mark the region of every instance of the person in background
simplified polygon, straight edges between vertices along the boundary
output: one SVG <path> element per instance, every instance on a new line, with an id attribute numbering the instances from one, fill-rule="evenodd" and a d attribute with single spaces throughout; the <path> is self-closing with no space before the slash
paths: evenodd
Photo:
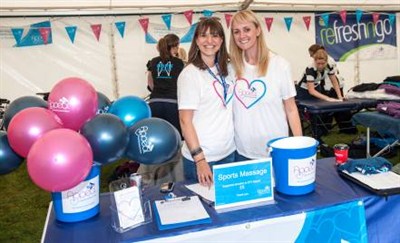
<path id="1" fill-rule="evenodd" d="M 328 54 L 328 64 L 336 71 L 334 71 L 339 84 L 339 86 L 343 97 L 344 78 L 341 76 L 337 67 L 337 64 L 333 58 Z M 316 51 L 320 49 L 324 49 L 325 50 L 324 46 L 317 44 L 312 44 L 308 49 L 309 54 L 311 58 L 312 58 Z M 329 91 L 334 88 L 333 87 L 330 81 L 328 76 L 325 80 L 325 87 L 324 87 L 326 91 Z"/>
<path id="2" fill-rule="evenodd" d="M 236 161 L 252 159 L 264 158 L 268 156 L 267 143 L 271 140 L 276 138 L 289 136 L 289 127 L 293 136 L 302 136 L 302 130 L 298 110 L 295 102 L 296 90 L 291 75 L 290 65 L 286 60 L 272 52 L 268 49 L 260 22 L 252 11 L 248 10 L 243 10 L 238 12 L 233 16 L 232 21 L 230 43 L 230 51 L 231 59 L 236 75 L 235 97 L 233 105 L 234 117 L 235 141 L 237 148 Z"/>
<path id="3" fill-rule="evenodd" d="M 152 58 L 147 64 L 148 76 L 148 88 L 151 92 L 149 101 L 148 102 L 151 110 L 152 116 L 166 120 L 174 126 L 178 131 L 182 140 L 181 126 L 180 128 L 177 100 L 177 80 L 179 75 L 183 69 L 184 65 L 183 61 L 177 57 L 179 45 L 179 37 L 174 34 L 167 34 L 158 41 L 157 48 L 159 56 Z M 143 183 L 149 185 L 159 185 L 165 182 L 178 181 L 183 180 L 183 169 L 180 149 L 175 156 L 171 160 L 159 165 L 140 165 L 138 172 L 143 175 Z"/>
<path id="4" fill-rule="evenodd" d="M 335 76 L 336 69 L 328 63 L 328 55 L 324 48 L 320 48 L 313 54 L 313 63 L 306 68 L 298 85 L 297 92 L 297 99 L 319 99 L 330 102 L 343 102 L 343 97 L 336 75 Z M 353 134 L 357 133 L 357 129 L 351 124 L 351 112 L 337 112 L 332 115 L 320 115 L 322 124 L 317 124 L 316 137 L 319 138 L 323 135 L 326 135 L 331 126 L 333 115 L 339 126 L 341 132 Z M 325 81 L 328 77 L 331 82 L 333 88 L 326 92 L 325 85 Z"/>
<path id="5" fill-rule="evenodd" d="M 179 38 L 176 34 L 168 34 L 158 41 L 157 48 L 160 55 L 152 59 L 147 63 L 148 77 L 148 85 L 151 90 L 149 104 L 153 117 L 157 117 L 165 120 L 171 123 L 179 132 L 182 136 L 179 119 L 177 100 L 177 80 L 179 75 L 183 69 L 184 65 L 182 59 L 178 58 Z"/>
<path id="6" fill-rule="evenodd" d="M 235 149 L 234 138 L 232 106 L 232 100 L 234 80 L 233 77 L 229 76 L 228 55 L 223 27 L 217 18 L 212 17 L 210 18 L 202 18 L 197 25 L 189 52 L 188 63 L 178 78 L 178 105 L 182 130 L 185 141 L 182 149 L 184 173 L 187 180 L 198 180 L 199 183 L 205 186 L 209 186 L 213 183 L 212 170 L 212 165 L 233 162 Z"/>
<path id="7" fill-rule="evenodd" d="M 178 52 L 177 58 L 178 57 L 183 60 L 183 61 L 186 66 L 187 62 L 187 54 L 185 49 L 181 47 L 179 47 Z"/>

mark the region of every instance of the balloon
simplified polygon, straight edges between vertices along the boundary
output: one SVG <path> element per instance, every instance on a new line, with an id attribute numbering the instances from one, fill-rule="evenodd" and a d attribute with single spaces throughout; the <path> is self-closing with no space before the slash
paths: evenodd
<path id="1" fill-rule="evenodd" d="M 12 118 L 20 111 L 26 108 L 31 107 L 38 107 L 47 108 L 48 105 L 46 101 L 38 97 L 34 96 L 24 96 L 19 98 L 18 98 L 11 102 L 9 106 L 7 108 L 4 115 L 4 125 L 6 129 L 7 130 L 8 130 L 8 126 Z"/>
<path id="2" fill-rule="evenodd" d="M 10 123 L 8 133 L 8 137 L 10 145 L 14 151 L 22 157 L 26 157 L 31 147 L 42 135 L 51 130 L 59 128 L 62 128 L 62 122 L 58 116 L 51 111 L 47 109 L 39 107 L 31 107 L 23 110 L 17 113 L 13 118 Z"/>
<path id="3" fill-rule="evenodd" d="M 98 103 L 96 90 L 88 82 L 82 79 L 73 77 L 64 79 L 57 83 L 50 92 L 48 103 L 49 109 L 56 113 L 62 120 L 65 128 L 69 128 L 73 130 L 79 130 L 84 123 L 94 117 L 97 111 Z"/>
<path id="4" fill-rule="evenodd" d="M 98 92 L 97 91 L 98 105 L 97 114 L 106 113 L 107 113 L 109 108 L 111 104 L 111 102 L 108 97 L 103 94 L 104 93 Z"/>
<path id="5" fill-rule="evenodd" d="M 95 161 L 104 164 L 108 163 L 113 162 L 121 158 L 124 154 L 126 147 L 128 143 L 128 130 L 124 123 L 116 116 L 112 114 L 99 114 L 89 121 L 85 123 L 80 132 L 88 141 L 91 146 L 93 153 Z"/>
<path id="6" fill-rule="evenodd" d="M 124 123 L 128 128 L 135 124 L 137 122 L 143 119 L 151 117 L 151 112 L 150 108 L 146 102 L 142 99 L 138 97 L 134 96 L 126 96 L 116 100 L 111 106 L 109 110 L 109 113 L 113 114 L 119 117 Z"/>
<path id="7" fill-rule="evenodd" d="M 23 158 L 13 151 L 9 144 L 7 136 L 7 133 L 4 131 L 0 131 L 0 175 L 9 173 L 17 168 L 22 164 L 23 160 Z"/>
<path id="8" fill-rule="evenodd" d="M 126 151 L 126 156 L 130 159 L 134 160 L 142 164 L 161 164 L 171 159 L 177 152 L 180 146 L 180 135 L 178 139 L 177 133 L 179 134 L 174 126 L 165 120 L 158 118 L 148 118 L 138 122 L 129 129 L 129 142 Z"/>
<path id="9" fill-rule="evenodd" d="M 38 139 L 32 146 L 27 158 L 27 166 L 28 172 L 33 182 L 42 189 L 52 192 L 60 192 L 72 188 L 82 182 L 86 178 L 89 173 L 93 163 L 93 157 L 91 148 L 87 140 L 80 134 L 72 130 L 63 128 L 57 129 L 48 132 Z"/>

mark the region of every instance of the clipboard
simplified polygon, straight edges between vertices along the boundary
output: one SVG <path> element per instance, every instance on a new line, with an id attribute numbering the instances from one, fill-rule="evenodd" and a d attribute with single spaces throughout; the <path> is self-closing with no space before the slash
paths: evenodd
<path id="1" fill-rule="evenodd" d="M 347 179 L 372 192 L 378 195 L 383 196 L 388 196 L 398 194 L 400 194 L 400 175 L 395 173 L 391 171 L 379 174 L 370 175 L 361 175 L 363 174 L 357 172 L 353 173 L 350 173 L 346 171 L 342 171 L 338 170 L 339 175 L 346 179 Z M 384 188 L 379 188 L 375 185 L 368 184 L 368 180 L 364 180 L 364 179 L 363 176 L 365 177 L 372 176 L 373 176 L 379 179 L 379 177 L 385 176 L 389 176 L 391 180 L 392 179 L 395 180 L 394 183 L 397 186 Z"/>
<path id="2" fill-rule="evenodd" d="M 201 202 L 198 196 L 186 196 L 184 197 L 180 197 L 167 200 L 156 200 L 153 205 L 154 213 L 157 225 L 159 230 L 166 230 L 195 225 L 211 223 L 211 219 Z"/>

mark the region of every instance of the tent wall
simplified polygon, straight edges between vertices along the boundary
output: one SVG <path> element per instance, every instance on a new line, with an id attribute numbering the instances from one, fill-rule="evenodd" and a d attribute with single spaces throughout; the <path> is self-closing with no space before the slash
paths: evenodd
<path id="1" fill-rule="evenodd" d="M 54 84 L 66 77 L 80 77 L 92 83 L 96 89 L 112 99 L 128 95 L 146 96 L 148 92 L 146 88 L 146 64 L 149 59 L 157 55 L 156 45 L 146 43 L 144 32 L 138 20 L 146 15 L 107 15 L 101 16 L 69 17 L 65 16 L 53 17 L 7 17 L 0 18 L 0 97 L 12 100 L 21 96 L 50 91 Z M 314 12 L 258 12 L 259 19 L 263 19 L 267 16 L 274 17 L 274 23 L 269 33 L 263 20 L 263 29 L 270 49 L 287 59 L 291 63 L 293 79 L 297 81 L 310 60 L 307 49 L 311 44 L 315 43 L 315 28 L 313 20 L 308 32 L 305 28 L 302 17 L 306 15 L 314 17 Z M 399 75 L 400 70 L 399 25 L 399 12 L 396 16 L 397 40 L 397 51 L 395 59 L 376 60 L 354 60 L 337 63 L 346 81 L 345 90 L 360 82 L 381 82 L 386 76 Z M 52 44 L 23 47 L 14 47 L 15 41 L 10 29 L 23 27 L 27 29 L 31 24 L 50 20 L 52 29 Z M 172 21 L 173 28 L 185 28 L 189 25 L 183 14 L 174 14 Z M 150 25 L 165 26 L 160 15 L 147 15 Z M 74 43 L 69 38 L 65 30 L 66 26 L 78 26 Z M 125 36 L 121 37 L 114 24 L 119 21 L 126 21 Z M 94 37 L 90 24 L 102 24 L 99 41 Z M 293 17 L 292 28 L 288 31 L 283 20 L 287 16 Z M 215 12 L 214 16 L 220 17 L 225 29 L 224 13 Z M 193 16 L 194 23 L 200 16 L 200 12 Z M 190 45 L 184 42 L 183 46 L 187 51 Z M 225 30 L 229 39 L 229 29 Z"/>

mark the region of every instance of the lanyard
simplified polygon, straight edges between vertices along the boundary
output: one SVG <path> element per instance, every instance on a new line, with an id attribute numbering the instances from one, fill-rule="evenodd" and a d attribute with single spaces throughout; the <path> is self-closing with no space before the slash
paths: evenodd
<path id="1" fill-rule="evenodd" d="M 227 95 L 227 87 L 225 79 L 222 75 L 220 71 L 218 62 L 216 63 L 215 64 L 215 65 L 217 69 L 218 73 L 220 77 L 220 81 L 218 78 L 207 65 L 207 70 L 213 78 L 214 78 L 218 81 L 221 82 L 221 83 L 223 87 L 224 100 L 226 103 Z"/>

